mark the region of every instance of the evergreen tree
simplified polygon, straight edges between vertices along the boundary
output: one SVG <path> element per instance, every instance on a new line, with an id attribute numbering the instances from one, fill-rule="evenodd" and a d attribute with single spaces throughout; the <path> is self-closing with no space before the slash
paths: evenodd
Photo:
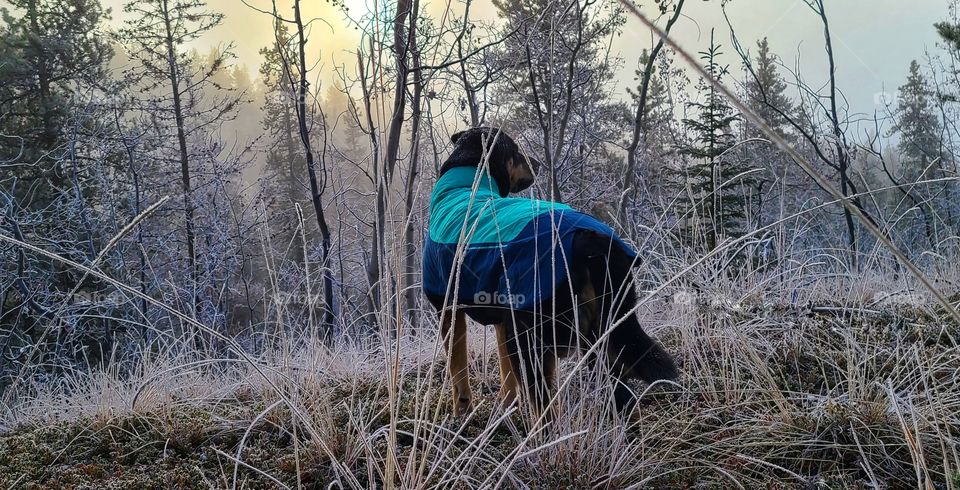
<path id="1" fill-rule="evenodd" d="M 278 20 L 276 28 L 276 42 L 270 46 L 262 48 L 259 53 L 265 58 L 260 68 L 260 74 L 265 88 L 262 124 L 269 137 L 269 146 L 260 188 L 275 219 L 270 223 L 273 229 L 282 233 L 292 232 L 297 226 L 293 203 L 300 203 L 305 210 L 309 199 L 309 192 L 304 183 L 307 174 L 306 162 L 299 145 L 299 130 L 296 116 L 294 112 L 296 95 L 291 90 L 291 80 L 299 79 L 296 65 L 292 64 L 296 54 L 287 27 Z M 302 261 L 302 247 L 295 247 L 294 254 Z M 283 247 L 292 237 L 284 233 Z"/>
<path id="2" fill-rule="evenodd" d="M 751 124 L 743 124 L 743 135 L 745 139 L 757 139 L 743 146 L 743 159 L 757 163 L 764 171 L 752 179 L 754 187 L 752 192 L 755 196 L 755 211 L 751 214 L 757 218 L 756 224 L 761 225 L 776 218 L 779 212 L 778 207 L 767 206 L 768 196 L 777 182 L 783 192 L 800 200 L 806 199 L 810 187 L 805 175 L 784 153 L 768 142 L 766 136 L 756 127 Z M 756 57 L 747 67 L 748 72 L 745 85 L 746 101 L 750 108 L 764 120 L 768 126 L 790 141 L 794 139 L 790 131 L 791 125 L 788 118 L 796 117 L 794 103 L 787 94 L 788 86 L 780 74 L 778 68 L 778 57 L 770 51 L 768 40 L 765 38 L 757 42 L 758 51 Z"/>
<path id="3" fill-rule="evenodd" d="M 955 131 L 953 121 L 957 119 L 954 115 L 956 110 L 956 103 L 960 101 L 960 97 L 957 93 L 958 83 L 956 82 L 960 60 L 960 17 L 960 0 L 951 0 L 949 4 L 949 20 L 934 24 L 939 36 L 944 42 L 950 60 L 945 69 L 948 75 L 952 75 L 953 83 L 939 84 L 936 88 L 936 96 L 933 100 L 937 108 L 943 115 L 940 123 L 949 128 L 949 132 Z M 960 228 L 960 220 L 956 217 L 960 216 L 960 186 L 955 182 L 944 182 L 943 187 L 941 213 L 945 214 L 947 222 L 955 235 Z M 936 155 L 942 159 L 937 165 L 940 169 L 941 175 L 956 175 L 958 164 L 952 142 L 949 148 Z"/>
<path id="4" fill-rule="evenodd" d="M 675 69 L 671 69 L 672 62 L 669 51 L 663 51 L 651 71 L 642 117 L 640 119 L 640 132 L 634 159 L 632 189 L 646 191 L 647 197 L 660 194 L 665 184 L 669 188 L 669 176 L 665 174 L 665 166 L 659 163 L 675 151 L 674 137 L 677 132 L 674 116 L 675 103 L 671 95 L 671 88 L 667 85 L 673 82 L 669 77 L 681 75 Z M 634 108 L 638 107 L 644 74 L 644 68 L 648 60 L 649 52 L 645 51 L 640 56 L 634 80 L 638 83 L 636 89 L 627 88 L 627 93 L 631 96 L 632 102 L 631 107 L 626 109 L 623 119 L 635 124 L 636 116 Z M 639 212 L 635 215 L 640 217 L 646 214 L 636 192 L 622 195 L 622 209 L 628 209 L 628 203 L 633 205 Z M 628 158 L 626 170 L 630 170 L 630 162 Z M 628 139 L 628 152 L 632 142 Z"/>
<path id="5" fill-rule="evenodd" d="M 562 200 L 561 188 L 565 182 L 579 178 L 587 172 L 607 166 L 611 175 L 618 160 L 605 153 L 603 142 L 619 140 L 624 114 L 623 107 L 610 101 L 614 60 L 609 57 L 607 43 L 623 24 L 623 17 L 617 7 L 591 0 L 560 3 L 549 0 L 493 0 L 499 15 L 504 21 L 504 41 L 497 61 L 503 68 L 494 90 L 495 96 L 504 110 L 492 117 L 494 124 L 507 127 L 514 133 L 525 134 L 544 164 L 550 199 Z"/>
<path id="6" fill-rule="evenodd" d="M 123 9 L 133 17 L 119 32 L 121 41 L 137 65 L 127 71 L 130 86 L 140 91 L 141 109 L 152 117 L 161 152 L 156 157 L 164 171 L 178 180 L 182 206 L 185 250 L 180 250 L 180 256 L 186 259 L 190 282 L 184 287 L 195 310 L 200 310 L 202 291 L 208 291 L 211 299 L 215 286 L 208 282 L 201 284 L 212 261 L 220 244 L 213 243 L 210 233 L 198 229 L 203 207 L 197 204 L 201 197 L 193 192 L 206 182 L 197 179 L 205 172 L 213 178 L 221 177 L 216 156 L 220 151 L 212 134 L 220 124 L 234 117 L 239 98 L 231 89 L 218 83 L 218 78 L 232 56 L 229 48 L 216 50 L 204 63 L 197 54 L 187 49 L 190 43 L 220 24 L 223 18 L 221 13 L 210 11 L 202 0 L 149 0 L 128 2 Z M 216 219 L 207 219 L 205 225 L 217 227 Z M 205 246 L 205 252 L 198 249 L 201 244 Z M 215 212 L 216 208 L 210 207 L 206 211 Z M 206 265 L 199 259 L 208 259 Z"/>
<path id="7" fill-rule="evenodd" d="M 749 106 L 773 129 L 783 134 L 789 125 L 786 116 L 792 116 L 795 107 L 786 92 L 788 87 L 777 69 L 778 57 L 770 52 L 768 40 L 765 38 L 757 42 L 758 52 L 752 67 L 752 76 L 747 76 L 746 89 Z M 752 125 L 747 127 L 747 138 L 762 137 L 762 133 Z"/>
<path id="8" fill-rule="evenodd" d="M 946 42 L 949 47 L 957 51 L 960 51 L 960 24 L 945 21 L 936 23 L 934 26 L 937 31 L 940 38 Z M 957 9 L 957 2 L 953 1 L 950 9 Z"/>
<path id="9" fill-rule="evenodd" d="M 668 139 L 667 133 L 669 124 L 673 117 L 672 111 L 669 102 L 669 93 L 664 80 L 655 66 L 651 72 L 646 101 L 644 107 L 641 128 L 643 135 L 643 141 L 648 145 L 663 146 Z M 634 104 L 639 103 L 640 92 L 644 73 L 642 67 L 646 65 L 650 55 L 649 51 L 644 50 L 638 61 L 639 66 L 635 71 L 634 79 L 638 85 L 636 89 L 627 88 L 627 92 L 630 96 Z"/>
<path id="10" fill-rule="evenodd" d="M 0 28 L 0 115 L 0 135 L 0 161 L 30 163 L 13 167 L 17 176 L 31 180 L 42 178 L 56 180 L 64 175 L 58 167 L 65 150 L 63 146 L 63 119 L 69 111 L 70 98 L 80 86 L 95 86 L 105 79 L 106 63 L 112 55 L 112 50 L 104 40 L 101 24 L 108 16 L 97 0 L 8 0 L 13 10 L 0 8 L 3 24 Z"/>
<path id="11" fill-rule="evenodd" d="M 0 10 L 0 234 L 44 246 L 69 259 L 86 264 L 104 249 L 106 238 L 118 231 L 99 209 L 116 209 L 113 192 L 119 189 L 114 174 L 117 155 L 111 127 L 100 122 L 111 114 L 101 101 L 109 87 L 106 66 L 113 52 L 103 38 L 102 22 L 109 17 L 97 0 L 8 0 Z M 0 392 L 4 385 L 3 379 L 19 362 L 57 371 L 82 343 L 87 366 L 98 362 L 97 354 L 112 350 L 111 336 L 122 329 L 110 323 L 113 312 L 87 310 L 84 319 L 58 314 L 72 307 L 77 292 L 86 293 L 104 287 L 78 271 L 18 247 L 0 246 L 0 336 L 5 339 L 0 349 Z M 115 273 L 117 246 L 98 263 L 100 269 Z M 71 345 L 60 336 L 46 335 L 51 331 L 65 330 L 69 325 Z M 20 357 L 22 353 L 36 350 L 38 357 Z"/>
<path id="12" fill-rule="evenodd" d="M 697 118 L 689 118 L 682 121 L 692 141 L 678 148 L 678 152 L 688 158 L 674 174 L 680 189 L 678 201 L 681 210 L 680 237 L 685 244 L 693 246 L 703 245 L 709 250 L 716 247 L 722 237 L 742 235 L 747 201 L 746 188 L 753 183 L 751 177 L 737 177 L 750 169 L 745 163 L 737 161 L 734 153 L 729 151 L 735 144 L 734 123 L 738 120 L 738 116 L 719 92 L 708 81 L 700 79 L 697 87 L 699 99 L 688 103 L 688 110 L 697 114 Z M 727 67 L 719 64 L 720 46 L 715 43 L 711 32 L 711 41 L 708 50 L 700 53 L 706 69 L 713 79 L 720 81 L 729 73 Z"/>
<path id="13" fill-rule="evenodd" d="M 932 104 L 932 94 L 916 60 L 912 60 L 906 83 L 899 88 L 899 92 L 895 125 L 891 128 L 890 135 L 899 134 L 900 138 L 898 145 L 899 175 L 887 165 L 886 159 L 881 162 L 884 173 L 910 203 L 921 212 L 918 216 L 901 220 L 901 225 L 905 226 L 907 240 L 921 236 L 920 228 L 910 223 L 922 223 L 929 245 L 935 247 L 940 240 L 937 235 L 944 218 L 952 222 L 949 197 L 945 202 L 936 202 L 949 195 L 949 183 L 931 184 L 917 184 L 923 180 L 948 175 L 943 169 L 940 132 L 941 124 Z M 940 170 L 939 174 L 930 171 L 931 163 L 933 168 Z"/>
<path id="14" fill-rule="evenodd" d="M 899 147 L 904 176 L 910 183 L 919 179 L 926 166 L 940 155 L 940 132 L 941 126 L 931 101 L 931 92 L 916 60 L 913 60 L 910 65 L 908 78 L 905 84 L 899 88 L 899 92 L 896 123 L 891 130 L 891 134 L 900 133 Z"/>

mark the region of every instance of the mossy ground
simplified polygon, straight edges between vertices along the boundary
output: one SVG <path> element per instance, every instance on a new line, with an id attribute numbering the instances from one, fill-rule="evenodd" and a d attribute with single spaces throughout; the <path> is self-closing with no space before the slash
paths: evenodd
<path id="1" fill-rule="evenodd" d="M 225 486 L 224 478 L 232 475 L 232 462 L 220 453 L 233 454 L 244 430 L 231 430 L 216 422 L 210 412 L 185 408 L 161 415 L 147 414 L 104 421 L 82 420 L 48 426 L 25 427 L 0 439 L 0 486 L 18 488 L 202 488 Z M 287 475 L 289 480 L 295 480 L 295 467 L 290 463 L 292 448 L 281 433 L 262 430 L 253 435 L 243 456 L 246 462 L 274 475 Z M 272 482 L 258 474 L 241 468 L 242 479 L 254 487 L 270 487 Z"/>
<path id="2" fill-rule="evenodd" d="M 337 480 L 354 487 L 381 487 L 389 467 L 401 486 L 475 487 L 500 482 L 507 487 L 558 488 L 623 487 L 642 482 L 649 486 L 710 487 L 765 485 L 770 488 L 883 486 L 897 488 L 928 484 L 937 489 L 960 484 L 954 447 L 960 436 L 957 412 L 960 407 L 960 356 L 947 338 L 960 330 L 943 315 L 926 309 L 830 315 L 774 308 L 700 309 L 690 324 L 662 331 L 660 337 L 683 365 L 683 389 L 644 396 L 639 423 L 632 427 L 583 409 L 597 404 L 588 388 L 574 383 L 575 399 L 560 408 L 572 414 L 542 450 L 517 458 L 517 447 L 529 435 L 517 413 L 497 423 L 495 361 L 492 357 L 475 366 L 472 380 L 479 409 L 468 419 L 451 416 L 442 363 L 430 363 L 404 372 L 392 403 L 384 380 L 375 377 L 308 386 L 293 384 L 281 387 L 298 408 L 298 416 L 268 390 L 238 389 L 233 399 L 173 401 L 159 410 L 87 418 L 58 423 L 22 425 L 0 437 L 0 488 L 218 488 L 236 486 L 245 488 L 324 487 Z M 563 439 L 581 427 L 590 434 Z"/>
<path id="3" fill-rule="evenodd" d="M 214 405 L 197 406 L 187 402 L 174 404 L 159 412 L 138 413 L 107 419 L 82 419 L 68 422 L 24 425 L 0 437 L 0 488 L 107 488 L 178 489 L 232 487 L 235 473 L 237 486 L 244 488 L 275 488 L 283 485 L 291 487 L 324 488 L 338 478 L 328 451 L 342 454 L 357 441 L 343 440 L 357 436 L 351 426 L 359 417 L 364 418 L 371 431 L 390 423 L 385 386 L 354 385 L 333 387 L 323 395 L 323 404 L 337 399 L 350 400 L 333 413 L 330 425 L 344 429 L 325 432 L 322 450 L 302 428 L 293 434 L 293 415 L 287 408 L 277 408 L 264 415 L 265 403 L 249 399 L 223 400 Z M 406 376 L 399 394 L 398 417 L 407 421 L 398 424 L 397 453 L 408 454 L 415 441 L 406 435 L 413 431 L 413 416 L 423 415 L 414 388 L 423 386 L 422 375 L 428 374 L 437 389 L 442 382 L 442 370 L 432 367 Z M 491 411 L 479 409 L 472 420 L 446 418 L 450 430 L 461 429 L 465 441 L 481 432 L 484 427 L 482 414 Z M 366 484 L 380 486 L 383 478 L 375 472 L 370 473 L 362 460 L 346 470 Z M 495 395 L 489 390 L 480 390 L 477 396 L 482 406 L 491 407 Z M 449 416 L 446 399 L 439 399 L 436 408 Z M 387 450 L 385 440 L 373 443 L 379 451 Z M 506 434 L 499 434 L 502 443 L 510 443 Z M 513 417 L 514 426 L 522 426 L 518 417 Z M 237 452 L 242 440 L 243 446 L 238 463 Z"/>

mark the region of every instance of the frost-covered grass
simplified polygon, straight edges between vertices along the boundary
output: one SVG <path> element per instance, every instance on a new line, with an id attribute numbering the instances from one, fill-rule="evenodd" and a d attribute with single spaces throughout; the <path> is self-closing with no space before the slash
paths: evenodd
<path id="1" fill-rule="evenodd" d="M 341 488 L 442 487 L 621 488 L 630 486 L 960 488 L 960 354 L 952 339 L 960 337 L 960 329 L 927 295 L 891 273 L 817 274 L 809 263 L 789 272 L 758 271 L 723 280 L 701 267 L 646 300 L 639 313 L 646 328 L 677 356 L 683 373 L 679 385 L 647 390 L 643 385 L 639 421 L 632 426 L 612 414 L 603 376 L 582 370 L 573 373 L 576 358 L 561 365 L 561 382 L 571 377 L 558 398 L 560 418 L 545 430 L 531 431 L 521 411 L 504 412 L 496 403 L 498 382 L 493 331 L 474 325 L 471 332 L 472 383 L 478 404 L 471 416 L 453 417 L 449 403 L 449 385 L 430 312 L 416 335 L 339 341 L 331 346 L 299 336 L 278 336 L 252 364 L 236 359 L 212 359 L 180 350 L 154 354 L 128 375 L 105 372 L 80 374 L 57 385 L 27 386 L 4 416 L 5 433 L 0 438 L 0 487 L 221 488 L 313 487 L 337 482 Z M 648 285 L 661 286 L 667 282 L 652 270 L 644 270 Z M 953 278 L 940 277 L 939 285 L 948 288 Z"/>

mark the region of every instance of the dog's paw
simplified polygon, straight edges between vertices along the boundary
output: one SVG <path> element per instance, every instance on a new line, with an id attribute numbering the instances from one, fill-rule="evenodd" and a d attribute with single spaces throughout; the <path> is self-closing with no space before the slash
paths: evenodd
<path id="1" fill-rule="evenodd" d="M 454 400 L 454 413 L 459 416 L 467 414 L 471 412 L 473 409 L 472 397 L 468 397 L 460 396 Z"/>

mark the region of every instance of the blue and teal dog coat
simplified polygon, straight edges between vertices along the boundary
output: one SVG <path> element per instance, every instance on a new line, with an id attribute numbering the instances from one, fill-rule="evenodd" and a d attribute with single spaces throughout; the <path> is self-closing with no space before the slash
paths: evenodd
<path id="1" fill-rule="evenodd" d="M 431 195 L 429 233 L 424 245 L 423 268 L 423 290 L 436 301 L 444 300 L 446 305 L 491 306 L 530 311 L 540 302 L 552 298 L 557 287 L 564 284 L 568 277 L 568 264 L 575 260 L 572 255 L 573 243 L 577 232 L 588 230 L 609 238 L 633 258 L 637 253 L 618 237 L 610 227 L 590 215 L 578 212 L 566 204 L 523 198 L 505 197 L 488 173 L 475 167 L 455 167 L 448 169 L 438 180 Z"/>

